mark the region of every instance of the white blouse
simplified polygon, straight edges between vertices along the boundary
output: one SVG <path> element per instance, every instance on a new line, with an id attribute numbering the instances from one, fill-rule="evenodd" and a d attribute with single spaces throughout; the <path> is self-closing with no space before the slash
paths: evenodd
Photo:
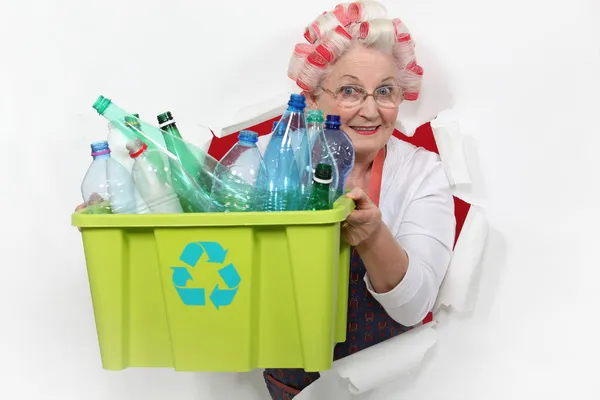
<path id="1" fill-rule="evenodd" d="M 382 184 L 380 196 L 380 208 L 383 220 L 401 246 L 408 253 L 409 263 L 407 273 L 401 282 L 391 291 L 384 293 L 375 293 L 367 274 L 364 279 L 368 290 L 394 320 L 405 326 L 413 326 L 422 321 L 435 304 L 439 289 L 450 262 L 455 235 L 454 203 L 450 185 L 438 155 L 391 136 L 388 142 L 387 153 L 382 172 Z M 271 135 L 260 136 L 257 146 L 263 154 Z"/>
<path id="2" fill-rule="evenodd" d="M 413 326 L 421 322 L 434 305 L 442 282 L 450 262 L 455 235 L 454 201 L 448 179 L 438 155 L 391 136 L 388 142 L 387 153 L 383 167 L 380 200 L 380 208 L 383 220 L 401 246 L 408 253 L 409 263 L 407 273 L 401 282 L 391 291 L 384 293 L 375 293 L 367 274 L 364 278 L 368 290 L 394 320 L 405 326 Z"/>

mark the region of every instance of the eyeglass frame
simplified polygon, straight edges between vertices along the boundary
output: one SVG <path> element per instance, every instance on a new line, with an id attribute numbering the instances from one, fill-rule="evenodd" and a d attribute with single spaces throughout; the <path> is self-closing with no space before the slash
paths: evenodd
<path id="1" fill-rule="evenodd" d="M 382 106 L 377 100 L 377 96 L 375 92 L 369 94 L 363 86 L 357 85 L 347 84 L 349 85 L 342 85 L 338 88 L 336 93 L 320 85 L 317 87 L 326 92 L 332 96 L 337 103 L 337 99 L 340 89 L 347 86 L 355 87 L 359 87 L 364 90 L 364 94 L 361 101 L 357 105 L 349 107 L 344 106 L 337 104 L 341 107 L 350 109 L 361 106 L 366 100 L 369 96 L 373 97 L 375 102 L 379 107 L 386 108 L 394 108 L 392 107 L 386 107 Z M 375 89 L 376 90 L 382 87 L 392 87 L 399 88 L 401 93 L 400 100 L 395 106 L 396 108 L 403 101 L 404 97 L 404 91 L 402 87 L 398 85 L 382 85 Z"/>

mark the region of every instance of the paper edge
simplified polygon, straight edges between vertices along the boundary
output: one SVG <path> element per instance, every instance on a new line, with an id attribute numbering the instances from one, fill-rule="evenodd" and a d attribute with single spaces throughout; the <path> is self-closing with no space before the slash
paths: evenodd
<path id="1" fill-rule="evenodd" d="M 389 339 L 388 340 L 397 340 L 396 346 L 402 346 L 401 342 L 405 342 L 416 341 L 415 336 L 425 335 L 419 339 L 418 345 L 423 344 L 423 346 L 417 360 L 414 360 L 404 368 L 397 374 L 393 374 L 380 381 L 376 381 L 374 386 L 370 385 L 365 389 L 360 389 L 350 376 L 349 369 L 345 367 L 352 362 L 357 362 L 364 363 L 364 358 L 369 357 L 368 352 L 369 348 L 366 349 L 337 361 L 332 365 L 332 370 L 336 371 L 339 377 L 347 381 L 348 389 L 351 394 L 356 395 L 363 394 L 390 383 L 399 377 L 409 373 L 422 365 L 424 358 L 428 351 L 437 344 L 438 336 L 438 332 L 434 328 L 438 323 L 434 320 L 422 325 L 416 326 L 411 330 Z M 388 342 L 386 340 L 371 347 L 374 348 Z M 411 347 L 417 345 L 417 343 L 410 343 Z M 353 358 L 360 360 L 352 361 Z"/>
<path id="2" fill-rule="evenodd" d="M 438 312 L 442 306 L 452 307 L 459 312 L 465 311 L 466 298 L 468 297 L 468 290 L 465 289 L 459 298 L 448 293 L 450 290 L 448 285 L 453 285 L 455 281 L 453 271 L 458 270 L 463 277 L 466 269 L 469 277 L 469 281 L 464 283 L 463 287 L 468 289 L 471 285 L 476 272 L 481 266 L 481 260 L 489 229 L 488 223 L 479 207 L 471 206 L 469 210 L 454 249 L 452 257 L 445 277 L 440 287 L 437 298 L 432 311 L 434 314 Z M 463 266 L 452 268 L 461 258 L 471 259 L 472 263 L 467 267 Z M 475 249 L 473 243 L 479 244 Z"/>
<path id="3" fill-rule="evenodd" d="M 438 150 L 440 158 L 445 169 L 448 178 L 452 186 L 461 185 L 468 185 L 472 183 L 471 176 L 464 151 L 463 137 L 460 126 L 459 119 L 455 112 L 451 109 L 447 109 L 440 112 L 430 123 L 432 131 Z"/>

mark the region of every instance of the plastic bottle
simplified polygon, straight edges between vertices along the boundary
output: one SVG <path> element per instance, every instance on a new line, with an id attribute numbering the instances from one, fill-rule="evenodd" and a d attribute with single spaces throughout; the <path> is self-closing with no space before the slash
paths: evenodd
<path id="1" fill-rule="evenodd" d="M 299 176 L 299 192 L 294 201 L 296 202 L 292 205 L 292 209 L 303 210 L 309 197 L 312 184 L 312 167 L 311 156 L 306 127 L 306 117 L 304 112 L 306 105 L 305 96 L 297 94 L 292 94 L 288 102 L 288 106 L 275 128 L 276 131 L 283 129 L 290 138 L 290 145 L 294 153 Z"/>
<path id="2" fill-rule="evenodd" d="M 176 193 L 171 184 L 167 158 L 157 150 L 149 150 L 147 144 L 143 142 L 138 138 L 134 138 L 128 142 L 126 146 L 130 153 L 131 158 L 135 160 L 132 170 L 133 181 L 137 189 L 152 213 L 162 214 L 177 213 L 183 212 Z"/>
<path id="3" fill-rule="evenodd" d="M 328 164 L 332 170 L 332 181 L 329 186 L 330 190 L 330 206 L 334 203 L 337 198 L 337 190 L 339 179 L 339 174 L 336 163 L 327 143 L 324 130 L 324 120 L 323 111 L 311 109 L 307 113 L 307 127 L 309 139 L 309 142 L 312 142 L 311 151 L 311 156 L 313 171 L 316 171 L 317 165 L 320 164 Z"/>
<path id="4" fill-rule="evenodd" d="M 347 178 L 354 166 L 355 157 L 353 145 L 351 140 L 345 132 L 340 129 L 340 117 L 336 115 L 327 115 L 324 132 L 328 147 L 334 159 L 339 178 L 336 190 L 335 199 L 343 195 L 344 191 L 344 186 Z"/>
<path id="5" fill-rule="evenodd" d="M 313 179 L 313 184 L 311 194 L 307 203 L 306 210 L 326 210 L 331 208 L 329 199 L 330 189 L 330 185 L 332 182 L 332 168 L 330 164 L 319 163 L 316 168 Z"/>
<path id="6" fill-rule="evenodd" d="M 164 142 L 164 131 L 157 127 L 143 121 L 122 109 L 109 99 L 99 96 L 93 106 L 96 111 L 110 122 L 129 141 L 137 137 L 148 146 L 148 150 L 157 150 L 171 162 L 181 163 L 177 155 L 168 150 Z M 184 198 L 193 203 L 200 210 L 206 210 L 217 211 L 210 195 L 210 191 L 205 190 L 200 183 L 201 179 L 189 172 L 187 168 L 194 170 L 198 168 L 212 178 L 212 172 L 217 163 L 215 159 L 202 150 L 179 138 L 173 137 L 174 142 L 181 146 L 185 146 L 192 154 L 197 162 L 192 166 L 186 167 L 182 165 L 171 170 L 171 178 L 179 183 L 173 186 L 180 198 Z"/>
<path id="7" fill-rule="evenodd" d="M 109 145 L 111 149 L 111 157 L 118 161 L 122 165 L 130 172 L 133 166 L 134 160 L 130 156 L 126 146 L 128 139 L 121 134 L 118 128 L 117 128 L 110 122 L 108 122 L 108 134 L 107 138 Z M 139 114 L 132 114 L 134 117 L 139 118 Z"/>
<path id="8" fill-rule="evenodd" d="M 108 213 L 131 214 L 137 213 L 134 192 L 134 183 L 130 174 L 124 167 L 111 157 L 111 151 L 107 141 L 100 141 L 91 144 L 91 153 L 93 160 L 84 177 L 81 187 L 81 191 L 84 202 L 89 213 Z"/>
<path id="9" fill-rule="evenodd" d="M 300 179 L 295 157 L 291 142 L 291 136 L 287 128 L 286 124 L 278 123 L 267 146 L 263 157 L 266 169 L 265 173 L 266 177 L 259 177 L 259 182 L 263 182 L 265 195 L 264 207 L 264 211 L 287 211 L 294 210 L 297 203 L 297 194 L 299 193 Z"/>
<path id="10" fill-rule="evenodd" d="M 176 171 L 171 177 L 174 186 L 183 185 L 184 187 L 180 188 L 176 188 L 176 193 L 185 193 L 188 183 L 184 180 L 178 178 L 178 176 L 186 176 L 184 170 L 188 172 L 192 177 L 201 177 L 200 169 L 201 165 L 188 148 L 183 140 L 175 121 L 170 111 L 167 111 L 157 116 L 159 127 L 163 132 L 163 137 L 167 150 L 176 156 L 178 161 L 169 158 L 169 165 L 171 172 Z M 179 200 L 184 212 L 201 212 L 210 210 L 200 208 L 196 202 L 190 201 L 184 196 L 178 196 Z M 210 184 L 199 181 L 203 190 L 210 192 Z"/>
<path id="11" fill-rule="evenodd" d="M 266 177 L 266 168 L 256 144 L 258 140 L 258 133 L 247 130 L 239 132 L 238 141 L 221 159 L 215 170 L 215 178 L 212 188 L 213 199 L 221 204 L 224 211 L 244 212 L 249 211 L 262 211 L 264 207 L 264 182 L 258 182 Z"/>

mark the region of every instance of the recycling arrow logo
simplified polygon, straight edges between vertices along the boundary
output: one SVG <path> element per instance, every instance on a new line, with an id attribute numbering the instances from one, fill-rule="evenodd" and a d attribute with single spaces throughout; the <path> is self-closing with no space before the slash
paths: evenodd
<path id="1" fill-rule="evenodd" d="M 209 299 L 218 311 L 222 307 L 230 305 L 233 301 L 237 292 L 241 279 L 234 265 L 231 263 L 225 265 L 225 260 L 228 250 L 224 250 L 220 244 L 216 242 L 191 242 L 184 247 L 179 259 L 187 266 L 172 266 L 172 282 L 180 297 L 183 303 L 188 306 L 206 306 L 205 288 L 195 288 L 187 287 L 188 281 L 193 280 L 188 268 L 195 268 L 204 255 L 208 264 L 219 264 L 221 267 L 218 272 L 225 286 L 220 287 L 218 282 L 214 287 L 209 295 Z"/>

